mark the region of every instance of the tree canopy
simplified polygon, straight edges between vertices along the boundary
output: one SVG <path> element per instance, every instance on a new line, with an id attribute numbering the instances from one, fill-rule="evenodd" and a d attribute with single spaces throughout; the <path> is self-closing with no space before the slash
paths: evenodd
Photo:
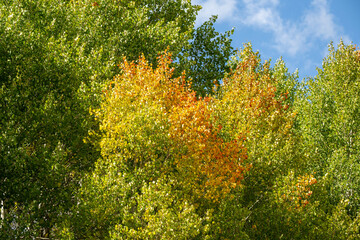
<path id="1" fill-rule="evenodd" d="M 259 52 L 254 51 L 249 42 L 235 52 L 230 41 L 233 30 L 219 34 L 214 28 L 215 16 L 198 27 L 193 26 L 200 6 L 192 5 L 191 0 L 116 0 L 0 0 L 0 205 L 1 209 L 0 238 L 7 239 L 318 239 L 359 239 L 360 209 L 359 133 L 360 123 L 360 51 L 352 44 L 329 45 L 329 53 L 315 77 L 300 81 L 296 72 L 290 74 L 282 58 L 272 65 L 270 60 L 263 61 Z"/>

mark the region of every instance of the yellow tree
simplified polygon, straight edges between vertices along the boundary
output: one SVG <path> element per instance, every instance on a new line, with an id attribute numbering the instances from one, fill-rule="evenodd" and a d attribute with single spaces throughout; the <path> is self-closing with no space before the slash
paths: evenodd
<path id="1" fill-rule="evenodd" d="M 253 210 L 247 219 L 249 235 L 255 238 L 278 237 L 279 232 L 274 232 L 271 228 L 264 216 L 271 218 L 270 207 L 274 212 L 277 205 L 272 199 L 271 195 L 279 190 L 276 181 L 283 181 L 282 176 L 287 174 L 292 169 L 295 173 L 295 178 L 300 178 L 308 176 L 303 172 L 301 167 L 305 159 L 298 150 L 300 141 L 293 130 L 293 125 L 296 115 L 292 107 L 294 91 L 296 84 L 296 74 L 288 74 L 284 64 L 282 60 L 278 61 L 273 69 L 270 65 L 270 61 L 261 62 L 260 54 L 253 51 L 250 44 L 246 44 L 231 63 L 232 69 L 224 79 L 224 83 L 219 92 L 216 110 L 217 121 L 223 126 L 222 135 L 229 141 L 240 136 L 246 139 L 244 143 L 247 150 L 248 157 L 244 163 L 252 165 L 252 170 L 247 173 L 243 183 L 244 187 L 241 197 L 241 203 Z M 265 235 L 272 232 L 276 235 Z M 279 216 L 271 216 L 276 218 Z"/>
<path id="2" fill-rule="evenodd" d="M 183 74 L 183 76 L 176 78 L 172 77 L 173 70 L 169 66 L 171 62 L 171 55 L 165 52 L 158 60 L 158 64 L 155 69 L 142 57 L 136 62 L 129 62 L 125 60 L 121 66 L 121 74 L 117 75 L 104 91 L 104 97 L 100 108 L 92 111 L 100 122 L 99 146 L 102 158 L 97 162 L 95 172 L 87 178 L 80 197 L 85 200 L 81 205 L 82 211 L 90 213 L 85 218 L 97 219 L 94 228 L 99 230 L 91 237 L 102 237 L 111 232 L 111 237 L 116 238 L 124 234 L 130 237 L 141 238 L 159 237 L 174 238 L 181 236 L 194 237 L 203 226 L 203 216 L 197 215 L 194 201 L 219 202 L 227 196 L 231 190 L 240 186 L 244 174 L 249 168 L 242 163 L 247 157 L 242 136 L 227 141 L 221 137 L 221 125 L 217 124 L 213 115 L 214 98 L 198 98 Z M 178 226 L 173 225 L 178 221 L 191 223 Z M 169 226 L 160 229 L 155 226 L 164 225 Z M 177 229 L 174 236 L 170 229 Z"/>
<path id="3" fill-rule="evenodd" d="M 272 170 L 281 166 L 284 156 L 281 152 L 286 143 L 291 141 L 291 130 L 296 114 L 290 109 L 289 96 L 289 88 L 279 92 L 279 85 L 282 84 L 278 79 L 274 77 L 274 70 L 270 68 L 270 62 L 261 63 L 260 57 L 258 53 L 254 53 L 249 43 L 238 55 L 239 59 L 233 62 L 233 69 L 224 80 L 224 84 L 221 89 L 219 96 L 220 101 L 217 105 L 217 110 L 220 122 L 223 124 L 225 134 L 230 138 L 242 136 L 246 136 L 246 145 L 249 157 L 248 162 L 253 164 L 255 168 L 260 168 L 264 171 Z M 266 165 L 268 169 L 262 169 Z"/>
<path id="4" fill-rule="evenodd" d="M 152 161 L 158 162 L 161 155 L 170 162 L 172 157 L 178 171 L 182 173 L 189 186 L 196 187 L 199 183 L 198 190 L 204 193 L 206 197 L 211 198 L 219 197 L 221 192 L 227 193 L 231 187 L 235 187 L 239 185 L 246 167 L 242 166 L 242 162 L 246 157 L 246 151 L 243 145 L 241 136 L 228 142 L 218 136 L 222 126 L 213 124 L 212 97 L 197 98 L 195 92 L 191 89 L 191 85 L 185 81 L 185 76 L 173 79 L 172 74 L 173 69 L 168 68 L 171 61 L 170 56 L 166 53 L 158 59 L 160 64 L 154 71 L 144 58 L 140 58 L 138 63 L 124 61 L 121 75 L 117 76 L 108 88 L 102 107 L 97 111 L 97 115 L 101 122 L 101 129 L 107 137 L 102 137 L 100 144 L 103 157 L 109 159 L 120 159 L 132 166 L 143 167 L 147 162 Z"/>

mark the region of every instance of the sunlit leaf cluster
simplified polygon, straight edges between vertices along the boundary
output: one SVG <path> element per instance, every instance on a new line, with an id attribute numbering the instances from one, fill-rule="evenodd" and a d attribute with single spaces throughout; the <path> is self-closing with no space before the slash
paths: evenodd
<path id="1" fill-rule="evenodd" d="M 277 183 L 281 185 L 274 187 L 277 189 L 276 196 L 278 198 L 279 204 L 283 205 L 286 209 L 290 211 L 295 210 L 301 211 L 301 207 L 302 208 L 309 204 L 309 199 L 313 193 L 311 189 L 311 185 L 318 183 L 317 182 L 313 175 L 306 174 L 306 175 L 295 177 L 294 172 L 290 172 L 287 176 Z"/>

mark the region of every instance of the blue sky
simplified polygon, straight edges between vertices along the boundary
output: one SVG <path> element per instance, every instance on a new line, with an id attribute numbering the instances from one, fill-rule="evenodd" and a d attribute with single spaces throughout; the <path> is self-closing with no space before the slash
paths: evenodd
<path id="1" fill-rule="evenodd" d="M 352 42 L 358 45 L 360 44 L 360 0 L 192 0 L 193 4 L 203 5 L 203 9 L 199 12 L 196 24 L 198 26 L 212 15 L 218 15 L 218 19 L 215 27 L 218 32 L 223 32 L 235 28 L 232 44 L 234 48 L 241 48 L 245 42 L 251 42 L 254 50 L 259 50 L 263 60 L 271 58 L 273 63 L 282 56 L 287 66 L 292 73 L 299 68 L 300 81 L 305 77 L 317 75 L 316 67 L 321 67 L 322 61 L 327 54 L 328 45 L 332 40 L 336 46 L 342 38 L 346 44 Z"/>

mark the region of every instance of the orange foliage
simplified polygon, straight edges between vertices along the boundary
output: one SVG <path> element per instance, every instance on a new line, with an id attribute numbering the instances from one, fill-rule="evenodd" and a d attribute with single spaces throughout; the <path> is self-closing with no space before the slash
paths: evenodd
<path id="1" fill-rule="evenodd" d="M 178 78 L 172 78 L 173 69 L 168 66 L 171 62 L 170 54 L 165 52 L 159 59 L 157 68 L 153 70 L 142 56 L 137 63 L 124 61 L 121 67 L 123 72 L 114 78 L 107 90 L 101 109 L 96 113 L 101 122 L 101 127 L 105 135 L 101 142 L 103 156 L 107 158 L 115 156 L 127 161 L 127 158 L 135 159 L 139 166 L 144 166 L 147 161 L 157 161 L 157 155 L 151 152 L 157 149 L 170 154 L 179 174 L 179 179 L 201 197 L 205 197 L 215 201 L 229 193 L 231 189 L 240 185 L 243 175 L 249 168 L 242 166 L 242 162 L 247 157 L 242 137 L 231 141 L 224 141 L 219 135 L 222 126 L 214 126 L 212 106 L 214 99 L 210 97 L 202 98 L 197 98 L 195 92 L 190 89 L 191 85 L 185 81 L 185 75 Z M 132 146 L 134 142 L 139 145 L 138 149 Z M 157 129 L 152 125 L 160 125 Z M 160 143 L 161 139 L 166 143 Z M 144 143 L 136 143 L 140 141 Z"/>
<path id="2" fill-rule="evenodd" d="M 195 92 L 191 91 L 187 88 L 177 88 L 177 92 L 175 93 L 178 98 L 177 104 L 173 106 L 170 112 L 169 119 L 171 123 L 170 134 L 176 145 L 185 147 L 184 152 L 180 152 L 176 162 L 179 167 L 188 178 L 193 180 L 188 183 L 193 184 L 197 181 L 203 182 L 197 190 L 205 194 L 205 197 L 215 200 L 229 192 L 231 188 L 240 185 L 244 173 L 249 168 L 242 166 L 242 162 L 247 157 L 245 147 L 242 145 L 243 139 L 237 139 L 226 143 L 222 138 L 218 136 L 222 126 L 213 126 L 212 117 L 213 113 L 211 106 L 213 99 L 209 97 L 199 99 L 195 96 Z"/>
<path id="3" fill-rule="evenodd" d="M 291 172 L 290 175 L 285 178 L 285 184 L 281 187 L 277 193 L 277 197 L 279 202 L 280 203 L 289 210 L 300 210 L 309 204 L 309 199 L 313 192 L 311 191 L 310 187 L 318 182 L 317 181 L 312 174 L 308 174 L 295 178 L 293 172 Z"/>

